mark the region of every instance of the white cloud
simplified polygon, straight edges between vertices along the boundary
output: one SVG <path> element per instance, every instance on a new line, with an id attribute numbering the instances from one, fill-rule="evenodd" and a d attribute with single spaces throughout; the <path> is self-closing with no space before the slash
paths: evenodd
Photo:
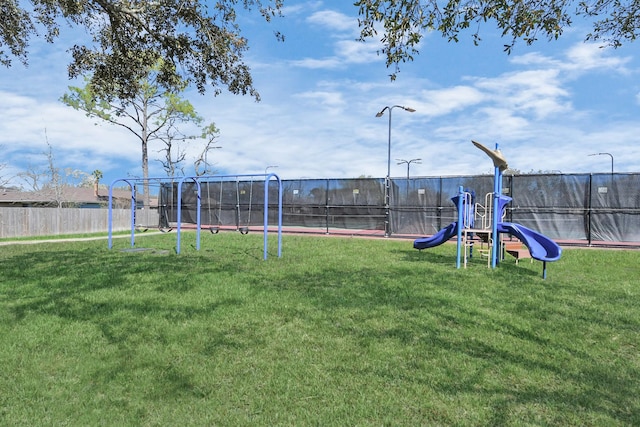
<path id="1" fill-rule="evenodd" d="M 318 25 L 324 27 L 329 31 L 337 31 L 353 33 L 358 27 L 357 20 L 342 13 L 331 10 L 322 10 L 314 13 L 307 18 L 307 21 L 312 24 Z"/>
<path id="2" fill-rule="evenodd" d="M 626 64 L 630 62 L 630 57 L 620 57 L 610 55 L 611 51 L 600 47 L 596 44 L 592 43 L 574 44 L 566 53 L 568 61 L 563 67 L 569 70 L 577 71 L 582 73 L 591 70 L 608 70 L 623 73 L 627 73 Z"/>
<path id="3" fill-rule="evenodd" d="M 296 60 L 290 61 L 291 65 L 302 68 L 315 69 L 335 69 L 340 67 L 344 63 L 341 59 L 337 57 L 329 57 L 321 59 L 309 58 L 305 58 L 300 60 Z"/>
<path id="4" fill-rule="evenodd" d="M 333 108 L 345 105 L 345 102 L 343 98 L 342 93 L 338 92 L 318 91 L 311 91 L 295 95 L 295 97 L 313 101 L 318 101 L 315 103 L 328 107 Z"/>
<path id="5" fill-rule="evenodd" d="M 14 170 L 24 170 L 28 167 L 42 168 L 46 166 L 47 157 L 44 153 L 48 151 L 47 143 L 51 146 L 56 160 L 56 167 L 64 168 L 68 165 L 89 170 L 99 169 L 106 171 L 112 168 L 118 168 L 123 164 L 139 164 L 140 155 L 140 146 L 128 132 L 109 125 L 96 125 L 94 120 L 88 118 L 82 113 L 60 103 L 40 102 L 34 98 L 0 92 L 4 102 L 0 107 L 0 114 L 4 121 L 0 135 L 0 144 L 8 155 Z"/>
<path id="6" fill-rule="evenodd" d="M 336 42 L 335 47 L 336 53 L 338 57 L 343 58 L 345 62 L 355 64 L 362 64 L 375 62 L 380 60 L 380 57 L 377 52 L 377 47 L 370 43 L 364 43 L 353 40 L 343 40 Z"/>
<path id="7" fill-rule="evenodd" d="M 413 107 L 417 109 L 417 114 L 435 117 L 449 114 L 456 111 L 481 103 L 486 96 L 479 90 L 470 86 L 454 86 L 454 87 L 435 90 L 430 90 L 422 91 L 418 99 L 413 102 Z"/>
<path id="8" fill-rule="evenodd" d="M 526 70 L 502 74 L 494 78 L 483 78 L 475 79 L 475 86 L 484 91 L 496 102 L 521 114 L 533 113 L 538 119 L 570 110 L 570 105 L 568 101 L 569 93 L 563 88 L 563 84 L 559 76 L 559 69 L 546 69 Z"/>
<path id="9" fill-rule="evenodd" d="M 299 4 L 291 5 L 287 3 L 287 4 L 283 6 L 282 10 L 283 16 L 287 17 L 299 15 L 310 10 L 314 10 L 319 9 L 322 5 L 322 1 L 310 1 Z"/>
<path id="10" fill-rule="evenodd" d="M 510 61 L 513 64 L 521 65 L 526 66 L 532 66 L 558 68 L 561 66 L 561 61 L 544 55 L 540 52 L 531 52 L 521 55 L 517 55 L 511 58 Z"/>
<path id="11" fill-rule="evenodd" d="M 629 56 L 614 55 L 611 49 L 601 47 L 597 44 L 593 43 L 575 43 L 565 50 L 563 59 L 553 58 L 538 52 L 533 52 L 513 57 L 510 62 L 514 64 L 526 66 L 534 66 L 539 68 L 559 70 L 563 72 L 564 77 L 573 79 L 587 72 L 596 70 L 609 71 L 622 74 L 628 74 L 630 71 L 627 67 L 631 60 Z"/>

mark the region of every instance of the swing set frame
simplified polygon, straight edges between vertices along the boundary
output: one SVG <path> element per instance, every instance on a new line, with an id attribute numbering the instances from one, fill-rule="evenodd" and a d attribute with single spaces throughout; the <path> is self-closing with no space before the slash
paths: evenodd
<path id="1" fill-rule="evenodd" d="M 230 181 L 233 177 L 238 183 L 240 178 L 250 178 L 252 191 L 254 178 L 264 177 L 263 255 L 263 259 L 267 259 L 268 230 L 269 182 L 275 178 L 278 189 L 278 208 L 277 241 L 278 247 L 277 251 L 278 257 L 281 257 L 282 241 L 282 231 L 283 193 L 282 182 L 279 176 L 274 173 L 263 174 L 241 174 L 219 175 L 187 176 L 179 180 L 168 178 L 149 178 L 148 180 L 127 178 L 117 179 L 112 182 L 109 189 L 108 224 L 108 248 L 112 250 L 113 244 L 112 238 L 113 230 L 113 189 L 116 184 L 124 182 L 131 188 L 131 230 L 130 241 L 131 247 L 135 247 L 135 234 L 136 226 L 135 222 L 136 208 L 136 185 L 148 181 L 171 182 L 172 188 L 177 180 L 177 196 L 176 253 L 180 254 L 181 246 L 182 216 L 182 187 L 185 182 L 194 182 L 197 191 L 196 208 L 196 250 L 200 250 L 201 225 L 201 200 L 202 196 L 201 183 L 217 180 L 221 182 L 225 180 Z M 240 227 L 240 217 L 238 211 L 236 227 L 242 234 L 248 233 L 248 227 Z M 237 195 L 236 209 L 239 211 L 239 195 Z M 249 206 L 253 203 L 250 199 Z"/>

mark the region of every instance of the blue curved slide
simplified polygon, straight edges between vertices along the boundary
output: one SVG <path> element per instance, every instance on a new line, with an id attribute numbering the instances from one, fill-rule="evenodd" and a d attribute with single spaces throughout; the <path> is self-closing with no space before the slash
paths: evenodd
<path id="1" fill-rule="evenodd" d="M 557 261 L 561 256 L 562 250 L 559 245 L 549 238 L 535 231 L 525 227 L 519 224 L 502 222 L 498 224 L 498 232 L 511 234 L 516 237 L 527 246 L 532 257 L 537 260 L 547 262 Z"/>
<path id="2" fill-rule="evenodd" d="M 458 222 L 453 222 L 448 226 L 442 229 L 437 233 L 434 236 L 421 238 L 415 240 L 413 246 L 416 249 L 425 249 L 434 247 L 442 244 L 446 242 L 457 235 Z"/>
<path id="3" fill-rule="evenodd" d="M 551 239 L 546 236 L 519 224 L 502 222 L 498 226 L 498 232 L 512 235 L 519 239 L 528 248 L 532 258 L 540 261 L 547 262 L 557 261 L 561 257 L 562 251 L 561 247 Z M 441 230 L 433 236 L 416 239 L 413 245 L 414 249 L 426 249 L 441 245 L 457 235 L 458 222 L 454 222 Z"/>

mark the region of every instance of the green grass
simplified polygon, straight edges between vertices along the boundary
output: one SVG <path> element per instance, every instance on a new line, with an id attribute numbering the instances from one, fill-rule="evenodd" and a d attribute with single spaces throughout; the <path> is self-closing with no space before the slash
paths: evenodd
<path id="1" fill-rule="evenodd" d="M 486 261 L 474 260 L 468 269 L 455 270 L 455 245 L 418 252 L 406 241 L 284 235 L 282 259 L 276 256 L 275 238 L 271 238 L 268 261 L 262 261 L 262 235 L 230 233 L 203 236 L 201 251 L 195 251 L 193 233 L 184 233 L 181 255 L 175 255 L 175 234 L 144 236 L 136 244 L 153 250 L 126 253 L 128 239 L 116 239 L 110 251 L 105 240 L 4 246 L 0 253 L 0 425 L 197 425 L 334 426 L 355 425 L 502 425 L 613 426 L 640 425 L 640 306 L 639 301 L 640 251 L 566 250 L 561 260 L 548 265 L 548 280 L 541 279 L 541 263 L 506 259 L 496 270 L 486 269 Z"/>

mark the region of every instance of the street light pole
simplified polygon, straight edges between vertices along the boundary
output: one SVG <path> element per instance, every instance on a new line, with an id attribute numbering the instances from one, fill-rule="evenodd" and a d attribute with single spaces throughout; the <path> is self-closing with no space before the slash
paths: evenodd
<path id="1" fill-rule="evenodd" d="M 404 110 L 412 113 L 416 111 L 416 110 L 412 108 L 399 105 L 395 105 L 390 107 L 386 105 L 381 111 L 376 114 L 376 117 L 380 117 L 383 116 L 385 111 L 388 110 L 388 136 L 387 169 L 387 173 L 386 177 L 389 178 L 390 176 L 391 142 L 391 135 L 392 113 L 393 108 L 400 108 Z"/>
<path id="2" fill-rule="evenodd" d="M 409 160 L 399 159 L 395 159 L 398 161 L 397 165 L 405 164 L 406 162 L 407 168 L 407 180 L 411 179 L 410 178 L 410 164 L 412 163 L 421 164 L 421 158 L 418 158 Z"/>
<path id="3" fill-rule="evenodd" d="M 611 159 L 611 173 L 613 176 L 614 172 L 614 158 L 612 154 L 607 152 L 603 152 L 599 153 L 589 154 L 589 156 L 606 155 L 608 155 Z"/>
<path id="4" fill-rule="evenodd" d="M 389 237 L 391 233 L 390 230 L 390 212 L 389 208 L 390 196 L 390 179 L 391 145 L 391 134 L 392 112 L 393 108 L 399 108 L 412 113 L 416 111 L 415 109 L 399 105 L 395 105 L 391 106 L 385 106 L 381 111 L 376 114 L 378 118 L 384 115 L 384 112 L 388 110 L 388 139 L 387 162 L 387 173 L 385 181 L 385 208 L 386 212 L 385 231 L 385 237 Z"/>

